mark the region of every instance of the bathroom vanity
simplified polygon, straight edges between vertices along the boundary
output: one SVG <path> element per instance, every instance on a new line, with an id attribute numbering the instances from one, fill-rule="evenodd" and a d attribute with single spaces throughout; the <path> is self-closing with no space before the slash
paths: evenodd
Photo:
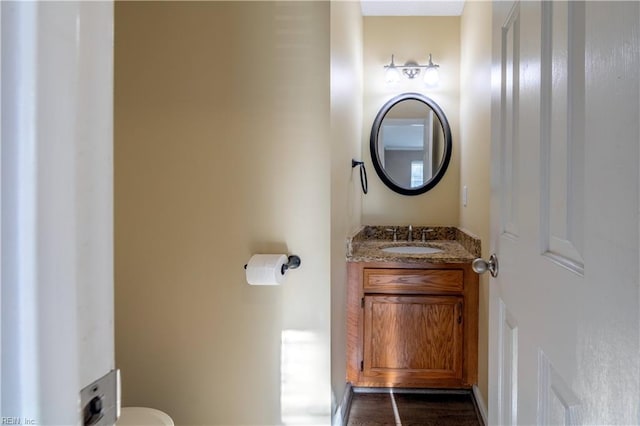
<path id="1" fill-rule="evenodd" d="M 398 241 L 394 241 L 385 227 L 365 227 L 349 241 L 348 257 L 347 362 L 347 380 L 355 386 L 364 387 L 470 388 L 477 380 L 478 310 L 478 276 L 471 268 L 471 262 L 480 255 L 480 241 L 454 227 L 414 228 L 410 243 L 407 237 L 408 227 L 397 230 Z M 411 247 L 426 247 L 425 253 Z"/>

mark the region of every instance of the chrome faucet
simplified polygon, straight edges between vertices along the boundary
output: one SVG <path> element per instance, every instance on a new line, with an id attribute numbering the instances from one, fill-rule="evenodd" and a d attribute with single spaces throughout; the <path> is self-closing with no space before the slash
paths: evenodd
<path id="1" fill-rule="evenodd" d="M 388 232 L 392 232 L 393 234 L 393 241 L 396 242 L 397 240 L 397 232 L 398 228 L 396 227 L 392 228 L 389 228 L 385 230 Z"/>
<path id="2" fill-rule="evenodd" d="M 422 229 L 422 231 L 421 238 L 422 242 L 426 242 L 426 234 L 429 233 L 434 232 L 434 230 L 430 228 L 428 229 Z"/>
<path id="3" fill-rule="evenodd" d="M 413 230 L 412 225 L 409 225 L 408 227 L 408 231 L 407 240 L 408 242 L 412 242 L 413 240 Z"/>

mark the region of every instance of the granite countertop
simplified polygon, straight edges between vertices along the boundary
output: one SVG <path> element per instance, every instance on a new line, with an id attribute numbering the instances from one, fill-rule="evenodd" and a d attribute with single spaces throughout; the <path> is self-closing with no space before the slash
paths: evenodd
<path id="1" fill-rule="evenodd" d="M 452 227 L 413 227 L 413 242 L 407 242 L 408 227 L 398 227 L 398 241 L 394 242 L 392 238 L 392 233 L 386 231 L 390 226 L 365 226 L 347 241 L 347 262 L 388 262 L 411 263 L 468 263 L 480 256 L 480 239 L 458 228 Z M 396 246 L 413 246 L 432 247 L 442 250 L 442 252 L 427 254 L 403 254 L 385 252 L 381 249 Z M 428 229 L 426 241 L 421 242 L 422 229 Z"/>

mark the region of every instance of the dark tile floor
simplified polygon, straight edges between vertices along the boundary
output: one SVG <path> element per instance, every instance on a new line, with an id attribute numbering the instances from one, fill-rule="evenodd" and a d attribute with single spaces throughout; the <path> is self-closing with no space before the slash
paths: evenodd
<path id="1" fill-rule="evenodd" d="M 362 425 L 373 426 L 379 425 L 426 426 L 483 426 L 476 413 L 475 406 L 470 393 L 364 393 L 356 392 L 353 396 L 347 425 L 358 426 Z"/>

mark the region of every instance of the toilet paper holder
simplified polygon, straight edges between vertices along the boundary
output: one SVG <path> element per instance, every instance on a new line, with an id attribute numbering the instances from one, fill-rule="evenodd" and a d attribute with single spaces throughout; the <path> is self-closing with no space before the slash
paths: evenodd
<path id="1" fill-rule="evenodd" d="M 288 257 L 288 261 L 287 263 L 282 265 L 281 270 L 282 275 L 284 275 L 287 270 L 290 269 L 297 269 L 300 265 L 301 264 L 301 260 L 299 256 L 295 255 L 289 255 Z M 247 268 L 247 264 L 245 264 L 244 267 L 245 271 Z"/>

